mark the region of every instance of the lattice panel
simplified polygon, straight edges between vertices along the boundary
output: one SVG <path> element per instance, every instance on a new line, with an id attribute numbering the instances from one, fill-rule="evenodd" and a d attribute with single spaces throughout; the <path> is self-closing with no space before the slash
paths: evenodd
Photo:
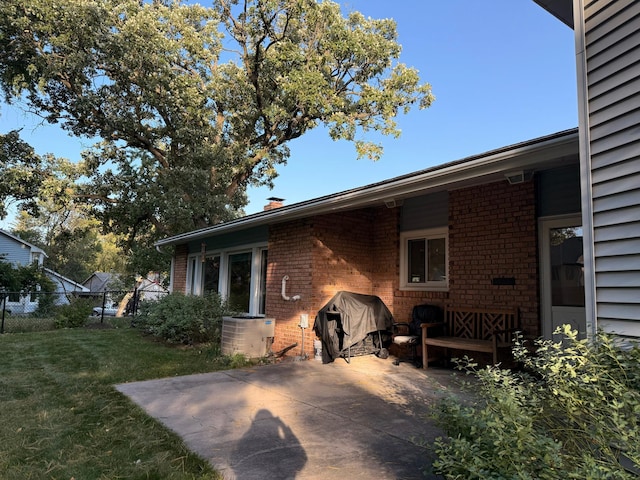
<path id="1" fill-rule="evenodd" d="M 493 333 L 497 330 L 505 330 L 505 314 L 501 313 L 482 313 L 480 320 L 480 339 L 489 340 L 493 337 Z"/>
<path id="2" fill-rule="evenodd" d="M 491 340 L 494 332 L 497 330 L 506 330 L 513 329 L 518 327 L 518 322 L 517 313 L 510 311 L 490 311 L 474 309 L 464 310 L 457 310 L 453 309 L 446 312 L 446 318 L 449 330 L 448 335 L 460 338 L 465 338 L 485 340 Z M 505 342 L 510 341 L 510 337 L 514 332 L 499 335 L 499 342 Z"/>
<path id="3" fill-rule="evenodd" d="M 476 312 L 452 311 L 447 311 L 447 320 L 449 328 L 449 335 L 461 338 L 476 338 L 477 321 Z"/>

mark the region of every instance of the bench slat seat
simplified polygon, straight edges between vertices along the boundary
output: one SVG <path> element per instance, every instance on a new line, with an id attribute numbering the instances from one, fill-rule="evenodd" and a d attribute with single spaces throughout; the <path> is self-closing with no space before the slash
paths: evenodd
<path id="1" fill-rule="evenodd" d="M 512 346 L 512 334 L 519 329 L 519 319 L 517 309 L 471 309 L 449 307 L 445 309 L 445 322 L 422 324 L 422 338 L 423 368 L 427 368 L 429 362 L 437 359 L 429 347 L 439 347 L 446 350 L 452 349 L 493 354 L 493 364 L 498 364 L 498 350 Z"/>
<path id="2" fill-rule="evenodd" d="M 463 350 L 491 353 L 493 352 L 493 344 L 491 341 L 470 339 L 453 337 L 447 337 L 443 336 L 441 337 L 428 338 L 426 344 L 433 346 L 437 346 L 447 348 L 453 348 Z"/>

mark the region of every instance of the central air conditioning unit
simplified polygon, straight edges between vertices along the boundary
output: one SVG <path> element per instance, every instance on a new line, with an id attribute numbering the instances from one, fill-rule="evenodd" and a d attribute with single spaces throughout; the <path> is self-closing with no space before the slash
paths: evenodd
<path id="1" fill-rule="evenodd" d="M 237 353 L 241 353 L 250 358 L 257 358 L 262 357 L 268 354 L 275 334 L 275 319 L 271 318 L 242 316 L 234 316 L 236 317 L 224 316 L 223 321 L 221 344 L 222 353 L 226 355 L 232 355 Z"/>

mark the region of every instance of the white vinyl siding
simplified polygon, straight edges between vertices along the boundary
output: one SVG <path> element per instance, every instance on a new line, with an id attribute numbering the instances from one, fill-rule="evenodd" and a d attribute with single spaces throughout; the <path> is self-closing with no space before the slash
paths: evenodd
<path id="1" fill-rule="evenodd" d="M 584 54 L 586 69 L 586 84 L 581 93 L 586 96 L 587 125 L 582 125 L 584 138 L 588 141 L 590 157 L 585 164 L 589 170 L 593 226 L 593 251 L 595 270 L 595 303 L 598 326 L 631 337 L 640 337 L 640 92 L 640 2 L 632 0 L 602 0 L 595 2 L 583 1 L 584 25 L 576 25 L 577 33 L 584 36 Z"/>
<path id="2" fill-rule="evenodd" d="M 0 234 L 0 257 L 2 260 L 15 266 L 26 266 L 31 264 L 31 250 L 27 246 L 16 241 L 13 238 Z"/>

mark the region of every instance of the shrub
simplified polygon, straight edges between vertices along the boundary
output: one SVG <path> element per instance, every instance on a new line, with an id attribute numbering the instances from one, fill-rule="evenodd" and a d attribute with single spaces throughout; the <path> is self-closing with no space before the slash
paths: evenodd
<path id="1" fill-rule="evenodd" d="M 179 344 L 191 344 L 207 342 L 221 343 L 222 316 L 228 313 L 225 304 L 218 294 L 210 294 L 203 296 L 189 296 L 178 293 L 174 293 L 163 297 L 159 301 L 145 302 L 140 305 L 139 315 L 135 320 L 136 325 L 145 331 L 170 343 Z"/>
<path id="2" fill-rule="evenodd" d="M 578 340 L 576 332 L 565 326 L 563 332 L 566 338 L 565 345 L 545 340 L 535 341 L 535 353 L 531 353 L 520 337 L 513 352 L 522 367 L 519 371 L 501 370 L 495 366 L 479 369 L 467 358 L 458 365 L 478 381 L 470 383 L 476 390 L 479 400 L 469 406 L 451 398 L 438 406 L 435 417 L 448 436 L 435 441 L 437 459 L 433 465 L 435 471 L 449 479 L 550 479 L 569 478 L 618 479 L 635 478 L 640 465 L 640 351 L 638 347 L 623 349 L 616 345 L 614 337 L 601 333 L 592 341 Z"/>
<path id="3" fill-rule="evenodd" d="M 43 317 L 54 316 L 57 309 L 56 302 L 57 297 L 50 293 L 46 293 L 38 295 L 38 305 L 36 310 L 32 316 L 41 318 Z"/>
<path id="4" fill-rule="evenodd" d="M 223 355 L 220 357 L 220 365 L 224 366 L 224 367 L 233 369 L 246 367 L 255 364 L 247 356 L 241 353 L 235 353 L 230 355 Z"/>
<path id="5" fill-rule="evenodd" d="M 56 308 L 55 321 L 55 327 L 59 329 L 62 328 L 75 328 L 83 326 L 88 322 L 88 319 L 92 311 L 92 306 L 90 302 L 85 299 L 76 299 L 71 300 L 69 304 L 59 306 Z"/>

